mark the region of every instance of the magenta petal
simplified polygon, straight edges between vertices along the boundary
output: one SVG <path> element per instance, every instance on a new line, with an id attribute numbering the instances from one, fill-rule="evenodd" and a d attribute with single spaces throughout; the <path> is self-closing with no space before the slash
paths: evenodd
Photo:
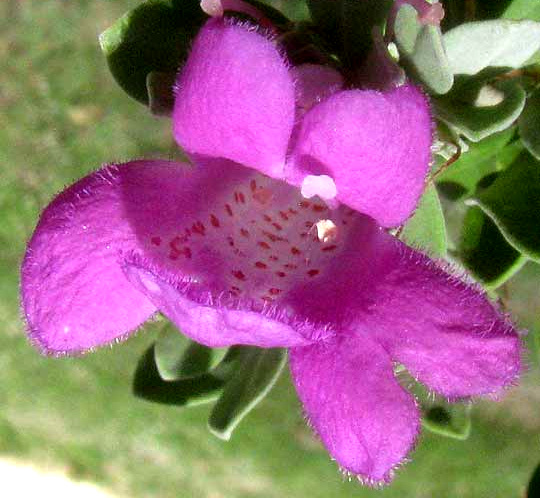
<path id="1" fill-rule="evenodd" d="M 187 63 L 180 75 L 173 116 L 174 134 L 178 143 L 190 154 L 225 158 L 256 169 L 271 176 L 281 177 L 290 136 L 294 124 L 295 102 L 294 85 L 286 64 L 273 42 L 255 30 L 215 19 L 208 21 L 197 37 Z"/>
<path id="2" fill-rule="evenodd" d="M 361 333 L 370 333 L 388 350 L 393 359 L 405 365 L 412 375 L 435 391 L 451 399 L 455 399 L 477 395 L 497 394 L 504 388 L 515 382 L 521 370 L 521 348 L 520 339 L 511 325 L 478 288 L 464 282 L 450 275 L 425 256 L 391 239 L 389 235 L 380 234 L 388 238 L 386 253 L 383 257 L 386 265 L 391 270 L 377 277 L 372 294 L 373 303 L 362 317 Z"/>
<path id="3" fill-rule="evenodd" d="M 220 300 L 209 293 L 199 293 L 196 285 L 183 283 L 173 275 L 165 276 L 162 268 L 153 269 L 151 263 L 135 256 L 126 261 L 125 272 L 131 282 L 139 289 L 173 322 L 180 328 L 183 333 L 199 343 L 212 347 L 221 347 L 233 345 L 254 345 L 262 347 L 284 347 L 310 344 L 309 336 L 313 333 L 312 328 L 304 324 L 298 323 L 274 307 L 256 308 L 245 303 L 239 304 L 236 309 L 229 299 Z"/>
<path id="4" fill-rule="evenodd" d="M 175 319 L 178 309 L 191 310 L 178 324 L 200 342 L 211 345 L 252 344 L 279 346 L 310 344 L 320 332 L 303 321 L 299 323 L 262 298 L 269 298 L 277 281 L 281 285 L 290 280 L 276 275 L 268 256 L 273 254 L 274 237 L 267 229 L 276 230 L 265 219 L 266 211 L 296 203 L 299 196 L 295 189 L 282 182 L 276 182 L 228 161 L 209 162 L 206 167 L 193 169 L 187 165 L 163 161 L 137 161 L 101 169 L 78 182 L 63 193 L 46 209 L 30 243 L 22 271 L 23 305 L 33 341 L 44 351 L 50 353 L 74 353 L 107 343 L 128 333 L 156 311 L 156 304 L 163 305 L 163 311 Z M 135 260 L 153 270 L 157 283 L 161 277 L 179 283 L 183 293 L 179 296 L 170 291 L 171 305 L 155 299 L 155 294 L 145 297 L 149 289 L 133 277 L 134 270 L 128 273 L 133 283 L 127 280 L 123 268 Z M 267 261 L 264 270 L 259 268 L 260 259 Z M 258 245 L 267 239 L 264 250 Z"/>
<path id="5" fill-rule="evenodd" d="M 292 375 L 300 398 L 306 410 L 309 420 L 332 456 L 342 468 L 361 477 L 368 484 L 377 484 L 390 481 L 393 468 L 400 464 L 411 449 L 419 429 L 419 414 L 413 398 L 400 386 L 393 374 L 391 359 L 387 352 L 367 335 L 360 333 L 356 335 L 341 336 L 329 342 L 291 350 L 290 358 Z"/>
<path id="6" fill-rule="evenodd" d="M 324 287 L 323 266 L 333 259 L 333 252 L 324 252 L 307 233 L 320 206 L 306 204 L 295 188 L 228 161 L 210 161 L 188 173 L 178 168 L 167 171 L 156 170 L 153 193 L 158 199 L 159 211 L 154 212 L 148 206 L 145 198 L 151 192 L 138 192 L 136 185 L 145 180 L 134 177 L 127 193 L 135 206 L 131 220 L 141 240 L 141 247 L 124 257 L 124 269 L 131 282 L 140 290 L 187 335 L 208 346 L 223 346 L 233 344 L 252 344 L 265 347 L 306 345 L 332 334 L 327 321 L 303 315 L 302 302 L 297 308 L 289 297 L 299 285 L 320 280 Z M 308 249 L 311 265 L 305 262 Z"/>
<path id="7" fill-rule="evenodd" d="M 415 86 L 402 86 L 386 93 L 355 90 L 336 93 L 307 113 L 304 119 L 287 176 L 291 182 L 299 185 L 305 176 L 326 174 L 333 178 L 337 187 L 337 199 L 354 209 L 371 216 L 384 226 L 395 226 L 407 219 L 413 211 L 423 188 L 431 157 L 432 125 L 428 102 L 425 96 Z"/>
<path id="8" fill-rule="evenodd" d="M 75 353 L 108 343 L 125 335 L 146 320 L 157 309 L 126 280 L 119 264 L 120 252 L 125 249 L 133 249 L 138 246 L 137 237 L 130 226 L 129 213 L 124 208 L 122 178 L 116 166 L 110 166 L 84 178 L 60 194 L 45 210 L 29 243 L 22 267 L 22 301 L 31 339 L 44 353 L 52 354 Z M 152 168 L 168 163 L 160 161 L 139 161 L 124 165 L 122 171 L 141 168 Z"/>
<path id="9" fill-rule="evenodd" d="M 320 323 L 332 323 L 334 328 L 342 333 L 354 333 L 377 340 L 389 353 L 393 360 L 403 363 L 416 378 L 439 393 L 452 399 L 487 394 L 496 394 L 515 381 L 521 370 L 520 358 L 521 350 L 519 337 L 504 317 L 477 287 L 468 284 L 451 275 L 427 257 L 409 248 L 383 230 L 377 229 L 372 220 L 354 215 L 347 219 L 347 234 L 338 256 L 329 263 L 320 281 L 299 283 L 287 296 L 287 304 Z"/>

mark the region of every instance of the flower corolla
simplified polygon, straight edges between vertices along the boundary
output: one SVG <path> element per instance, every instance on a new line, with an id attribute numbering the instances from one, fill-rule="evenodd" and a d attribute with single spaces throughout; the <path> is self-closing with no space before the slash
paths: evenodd
<path id="1" fill-rule="evenodd" d="M 273 41 L 256 31 L 216 17 L 203 26 L 177 82 L 173 134 L 193 164 L 154 160 L 143 160 L 105 166 L 66 189 L 45 209 L 28 247 L 22 270 L 22 300 L 31 339 L 44 354 L 75 354 L 123 338 L 160 310 L 190 338 L 208 346 L 249 345 L 290 348 L 290 363 L 295 386 L 313 428 L 341 467 L 370 483 L 385 482 L 412 447 L 419 430 L 419 410 L 413 397 L 400 385 L 393 372 L 394 361 L 403 364 L 414 377 L 449 400 L 495 394 L 514 382 L 520 370 L 520 341 L 511 325 L 476 287 L 450 274 L 439 264 L 390 235 L 386 229 L 403 223 L 413 212 L 424 187 L 430 161 L 432 125 L 428 101 L 420 90 L 409 83 L 388 91 L 344 90 L 340 74 L 327 67 L 310 66 L 290 67 Z"/>

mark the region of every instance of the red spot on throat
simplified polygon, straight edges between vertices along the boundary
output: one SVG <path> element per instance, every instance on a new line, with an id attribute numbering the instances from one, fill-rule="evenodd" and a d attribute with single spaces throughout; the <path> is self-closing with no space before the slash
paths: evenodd
<path id="1" fill-rule="evenodd" d="M 236 203 L 240 203 L 245 204 L 245 197 L 243 193 L 239 191 L 235 191 L 234 194 L 234 199 Z"/>
<path id="2" fill-rule="evenodd" d="M 180 252 L 184 243 L 188 241 L 186 236 L 175 236 L 169 243 L 169 245 L 173 251 Z"/>
<path id="3" fill-rule="evenodd" d="M 232 272 L 232 275 L 239 280 L 244 281 L 246 280 L 246 276 L 245 275 L 242 271 L 238 270 L 236 270 Z"/>
<path id="4" fill-rule="evenodd" d="M 262 232 L 271 242 L 275 242 L 280 241 L 285 242 L 288 240 L 282 237 L 274 234 L 263 230 Z"/>
<path id="5" fill-rule="evenodd" d="M 217 228 L 221 227 L 220 226 L 220 223 L 218 218 L 213 214 L 211 214 L 210 217 L 210 221 L 212 225 L 213 226 Z"/>
<path id="6" fill-rule="evenodd" d="M 205 230 L 206 230 L 204 225 L 201 221 L 197 221 L 197 222 L 193 224 L 191 228 L 192 232 L 203 236 L 205 235 Z"/>
<path id="7" fill-rule="evenodd" d="M 175 238 L 170 241 L 169 245 L 171 250 L 169 254 L 169 258 L 173 260 L 177 260 L 179 256 L 183 256 L 187 259 L 192 259 L 192 253 L 191 249 L 187 246 L 181 246 L 186 241 L 185 237 L 176 236 Z"/>

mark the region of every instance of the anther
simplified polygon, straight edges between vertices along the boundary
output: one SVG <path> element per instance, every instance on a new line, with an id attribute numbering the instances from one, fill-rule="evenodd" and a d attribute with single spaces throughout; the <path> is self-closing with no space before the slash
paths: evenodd
<path id="1" fill-rule="evenodd" d="M 318 240 L 324 243 L 332 242 L 336 240 L 338 235 L 338 229 L 332 220 L 324 219 L 326 220 L 319 220 L 315 225 L 317 229 L 317 236 Z"/>

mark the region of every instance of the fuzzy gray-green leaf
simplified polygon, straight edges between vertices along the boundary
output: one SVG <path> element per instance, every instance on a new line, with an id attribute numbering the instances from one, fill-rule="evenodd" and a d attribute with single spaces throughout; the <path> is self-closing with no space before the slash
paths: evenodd
<path id="1" fill-rule="evenodd" d="M 479 207 L 475 206 L 468 209 L 463 223 L 462 236 L 458 250 L 459 258 L 469 271 L 488 288 L 495 288 L 499 286 L 521 269 L 527 260 L 524 256 L 508 243 L 495 224 Z"/>
<path id="2" fill-rule="evenodd" d="M 286 350 L 277 348 L 269 349 L 262 349 L 248 346 L 240 348 L 239 354 L 234 372 L 224 387 L 223 393 L 214 407 L 208 421 L 209 430 L 220 439 L 229 440 L 233 431 L 240 422 L 255 405 L 262 400 L 275 383 L 284 366 L 286 359 Z"/>
<path id="3" fill-rule="evenodd" d="M 519 130 L 522 141 L 529 151 L 535 158 L 540 160 L 540 87 L 531 94 L 527 100 L 525 108 L 519 119 Z"/>
<path id="4" fill-rule="evenodd" d="M 526 95 L 522 87 L 517 82 L 501 80 L 503 81 L 494 81 L 478 88 L 477 97 L 475 101 L 461 97 L 457 91 L 433 101 L 437 117 L 445 122 L 471 141 L 477 142 L 493 134 L 509 128 L 520 115 L 525 105 Z M 492 99 L 496 98 L 495 102 L 491 101 L 486 104 L 486 92 L 488 92 Z"/>
<path id="5" fill-rule="evenodd" d="M 520 68 L 540 47 L 540 23 L 528 20 L 516 21 L 505 19 L 498 19 L 485 21 L 466 23 L 459 25 L 444 34 L 444 42 L 449 63 L 453 74 L 475 75 L 487 67 L 497 67 Z"/>
<path id="6" fill-rule="evenodd" d="M 453 75 L 450 69 L 442 39 L 440 28 L 436 26 L 420 23 L 417 12 L 411 5 L 405 4 L 399 10 L 397 14 L 394 28 L 396 42 L 404 64 L 415 78 L 424 84 L 432 94 L 445 94 L 450 90 L 453 84 Z"/>
<path id="7" fill-rule="evenodd" d="M 414 214 L 406 224 L 402 232 L 401 237 L 407 244 L 425 250 L 431 255 L 437 257 L 442 257 L 446 256 L 447 244 L 446 227 L 441 205 L 436 189 L 433 185 L 429 185 L 426 189 Z"/>
<path id="8" fill-rule="evenodd" d="M 480 206 L 485 213 L 490 217 L 510 244 L 517 250 L 535 261 L 540 262 L 540 162 L 528 153 L 524 151 L 511 165 L 498 176 L 494 183 L 467 202 Z"/>
<path id="9" fill-rule="evenodd" d="M 203 21 L 204 17 L 198 1 L 194 0 L 147 0 L 128 12 L 100 35 L 99 40 L 111 72 L 118 83 L 130 96 L 143 103 L 148 105 L 147 76 L 152 72 L 176 73 L 187 54 L 192 40 Z"/>
<path id="10" fill-rule="evenodd" d="M 197 377 L 208 372 L 212 369 L 222 360 L 225 355 L 227 350 L 223 348 L 210 348 L 190 340 L 186 337 L 171 324 L 167 324 L 162 330 L 155 344 L 154 350 L 155 356 L 155 363 L 161 377 L 167 381 L 173 381 Z"/>

